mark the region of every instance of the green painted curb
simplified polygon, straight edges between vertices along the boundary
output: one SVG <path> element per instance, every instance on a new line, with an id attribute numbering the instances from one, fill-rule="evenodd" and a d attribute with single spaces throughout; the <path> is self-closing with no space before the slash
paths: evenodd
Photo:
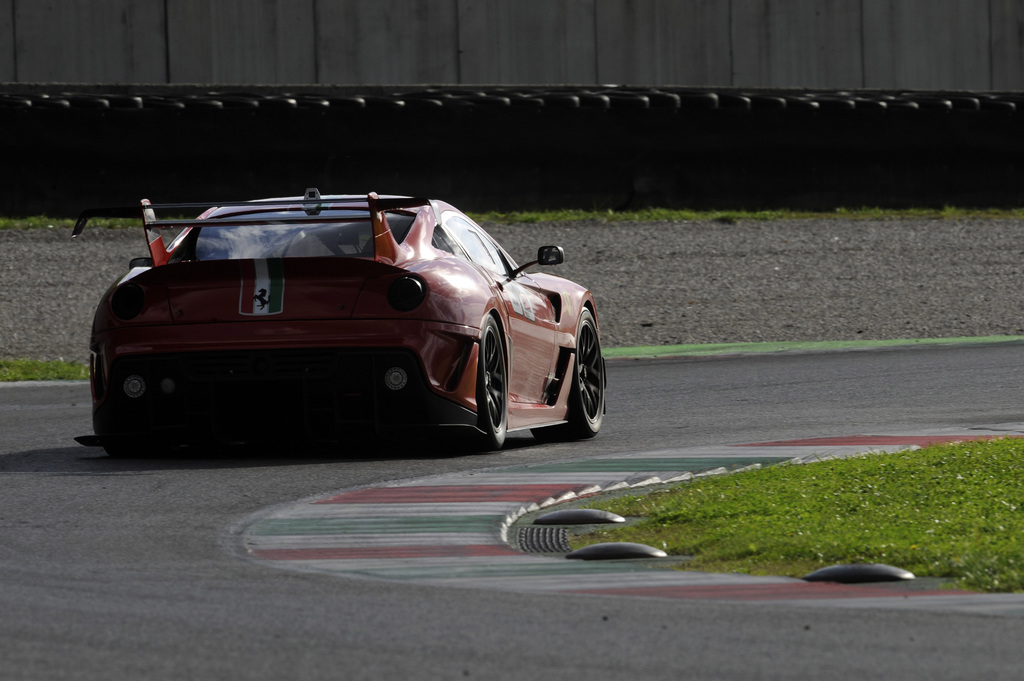
<path id="1" fill-rule="evenodd" d="M 623 358 L 637 359 L 642 358 L 721 356 L 743 354 L 760 354 L 790 352 L 819 352 L 931 345 L 984 344 L 1024 342 L 1024 336 L 987 336 L 979 337 L 874 340 L 852 341 L 778 342 L 723 343 L 617 348 L 603 348 L 603 355 L 608 359 Z"/>

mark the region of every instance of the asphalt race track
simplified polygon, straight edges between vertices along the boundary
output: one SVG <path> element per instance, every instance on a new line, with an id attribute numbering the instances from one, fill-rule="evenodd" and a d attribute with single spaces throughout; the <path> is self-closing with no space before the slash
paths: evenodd
<path id="1" fill-rule="evenodd" d="M 442 587 L 413 582 L 276 569 L 246 557 L 239 538 L 255 519 L 300 500 L 416 479 L 617 454 L 627 455 L 686 447 L 949 428 L 973 429 L 1024 422 L 1020 388 L 1024 374 L 1024 344 L 1008 343 L 811 354 L 788 354 L 707 359 L 611 362 L 606 429 L 592 442 L 540 446 L 524 434 L 499 454 L 468 456 L 442 451 L 356 451 L 343 458 L 324 453 L 278 452 L 146 460 L 113 460 L 70 439 L 89 430 L 88 386 L 81 384 L 0 385 L 0 679 L 115 678 L 178 679 L 521 679 L 555 675 L 597 679 L 771 679 L 868 678 L 907 679 L 1018 679 L 1024 656 L 1019 646 L 1023 609 L 1008 608 L 999 615 L 878 608 L 849 609 L 709 600 L 638 598 Z"/>

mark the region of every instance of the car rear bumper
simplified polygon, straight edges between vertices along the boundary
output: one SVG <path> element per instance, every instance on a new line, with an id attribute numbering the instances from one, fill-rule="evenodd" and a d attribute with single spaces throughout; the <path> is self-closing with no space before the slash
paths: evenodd
<path id="1" fill-rule="evenodd" d="M 342 441 L 368 435 L 384 436 L 456 426 L 474 430 L 477 419 L 473 411 L 432 391 L 416 352 L 405 349 L 329 348 L 288 348 L 280 349 L 206 351 L 135 355 L 117 358 L 109 368 L 105 399 L 97 402 L 92 419 L 99 443 L 121 438 L 144 438 L 168 444 L 243 443 L 301 440 L 320 441 Z"/>

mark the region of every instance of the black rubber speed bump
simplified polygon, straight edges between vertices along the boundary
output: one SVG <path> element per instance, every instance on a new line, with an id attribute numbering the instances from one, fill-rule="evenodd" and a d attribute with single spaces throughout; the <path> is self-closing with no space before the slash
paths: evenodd
<path id="1" fill-rule="evenodd" d="M 539 517 L 533 521 L 533 525 L 571 525 L 594 524 L 621 523 L 626 522 L 623 517 L 613 513 L 595 509 L 565 509 L 552 512 Z"/>
<path id="2" fill-rule="evenodd" d="M 663 558 L 667 556 L 666 552 L 643 544 L 620 542 L 596 544 L 577 549 L 566 555 L 566 559 L 593 560 L 633 559 L 646 558 Z"/>
<path id="3" fill-rule="evenodd" d="M 803 580 L 811 582 L 832 582 L 848 584 L 858 583 L 885 582 L 911 580 L 915 579 L 915 574 L 903 569 L 881 564 L 845 564 L 827 567 L 815 571 L 803 577 Z"/>

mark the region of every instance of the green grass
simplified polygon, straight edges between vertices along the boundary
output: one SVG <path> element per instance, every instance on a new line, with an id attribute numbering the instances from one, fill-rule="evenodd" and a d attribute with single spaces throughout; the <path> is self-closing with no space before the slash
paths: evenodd
<path id="1" fill-rule="evenodd" d="M 834 217 L 853 219 L 954 219 L 975 218 L 998 219 L 1024 219 L 1024 208 L 1003 209 L 999 208 L 962 208 L 949 206 L 941 208 L 924 208 L 892 209 L 871 207 L 841 208 L 830 211 L 807 211 L 783 209 L 754 211 L 734 210 L 702 210 L 651 208 L 625 211 L 572 209 L 540 211 L 488 212 L 474 212 L 470 215 L 480 223 L 523 224 L 547 222 L 573 222 L 580 221 L 613 222 L 647 221 L 670 222 L 698 221 L 730 224 L 743 220 L 765 221 L 783 219 L 820 219 Z M 52 228 L 69 229 L 74 226 L 75 219 L 38 216 L 15 218 L 0 216 L 0 229 L 45 229 Z M 118 219 L 96 219 L 89 222 L 90 228 L 100 227 L 115 228 L 138 226 L 139 221 Z"/>
<path id="2" fill-rule="evenodd" d="M 701 478 L 673 488 L 645 495 L 614 498 L 587 506 L 645 520 L 617 530 L 605 530 L 572 538 L 574 548 L 606 541 L 636 542 L 665 549 L 670 555 L 693 557 L 678 569 L 801 577 L 823 566 L 851 563 L 882 563 L 906 569 L 918 576 L 952 579 L 956 587 L 985 592 L 1024 592 L 1024 439 L 953 443 L 916 450 L 799 465 L 781 465 L 729 475 Z"/>
<path id="3" fill-rule="evenodd" d="M 75 219 L 69 218 L 56 218 L 45 216 L 13 217 L 6 217 L 0 216 L 0 230 L 19 229 L 72 229 L 75 224 Z M 141 227 L 141 221 L 118 219 L 97 218 L 89 221 L 89 228 L 112 228 Z"/>
<path id="4" fill-rule="evenodd" d="M 39 380 L 85 380 L 89 378 L 89 367 L 81 363 L 62 361 L 48 361 L 21 359 L 9 359 L 0 361 L 0 382 L 5 382 Z"/>
<path id="5" fill-rule="evenodd" d="M 801 341 L 710 343 L 681 345 L 644 346 L 603 348 L 603 354 L 606 358 L 635 359 L 677 357 L 699 357 L 744 354 L 763 354 L 783 352 L 817 352 L 865 349 L 908 347 L 928 345 L 1013 343 L 1024 342 L 1024 336 L 1001 336 L 925 338 L 840 341 Z"/>

